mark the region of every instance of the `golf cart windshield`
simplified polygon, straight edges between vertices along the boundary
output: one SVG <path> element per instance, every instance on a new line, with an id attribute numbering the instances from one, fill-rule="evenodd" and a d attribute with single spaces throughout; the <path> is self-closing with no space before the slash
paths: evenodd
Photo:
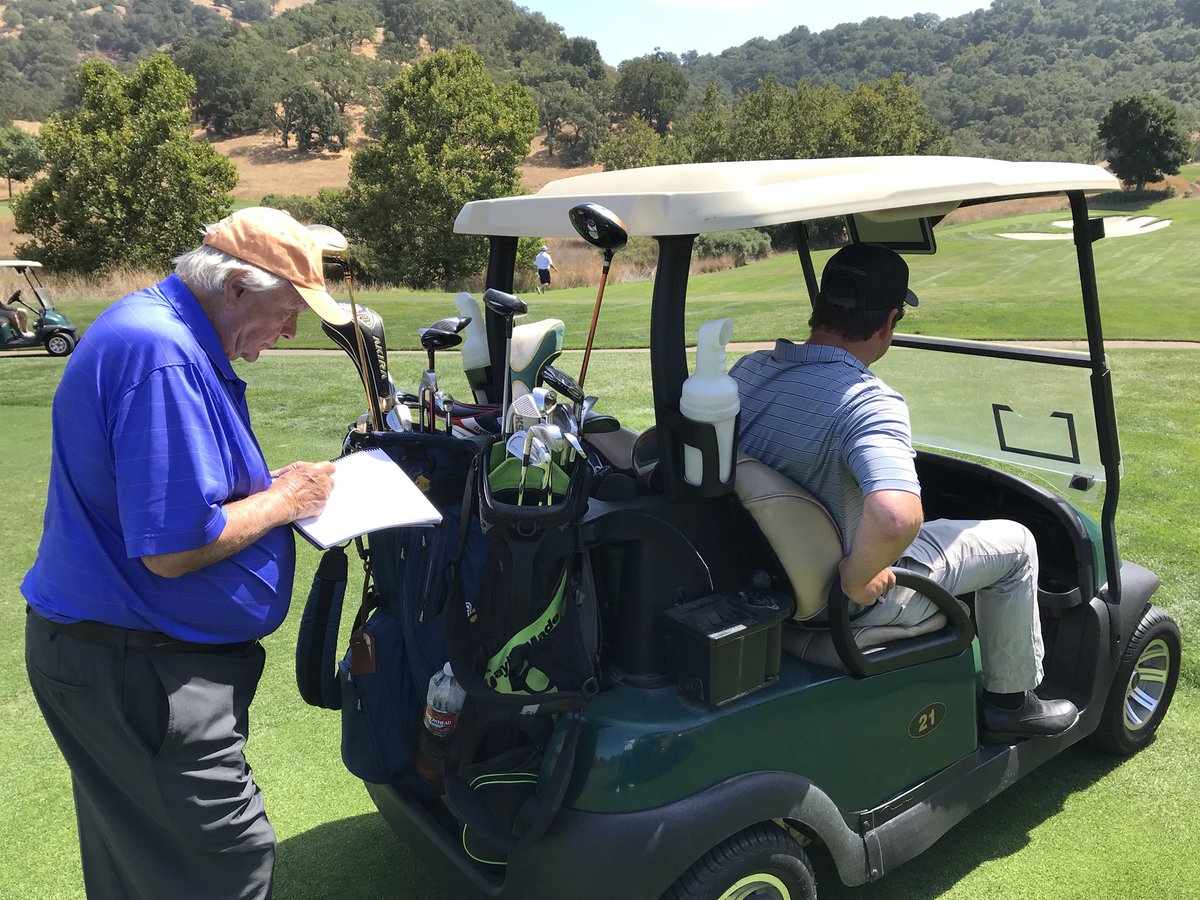
<path id="1" fill-rule="evenodd" d="M 938 348 L 949 352 L 923 352 L 930 347 L 900 346 L 921 341 L 901 338 L 888 354 L 871 366 L 875 373 L 904 396 L 910 408 L 914 442 L 926 448 L 985 459 L 1020 469 L 1023 476 L 1034 478 L 1074 502 L 1096 499 L 1106 476 L 1100 457 L 1090 381 L 1089 357 L 1082 353 L 1029 351 L 1018 359 L 983 356 L 989 346 L 972 342 L 939 342 Z"/>

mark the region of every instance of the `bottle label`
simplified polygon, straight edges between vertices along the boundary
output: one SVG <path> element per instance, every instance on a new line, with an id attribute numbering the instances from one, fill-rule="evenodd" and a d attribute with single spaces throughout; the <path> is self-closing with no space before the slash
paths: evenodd
<path id="1" fill-rule="evenodd" d="M 424 714 L 424 726 L 431 734 L 447 736 L 453 732 L 457 723 L 458 714 L 427 705 Z"/>

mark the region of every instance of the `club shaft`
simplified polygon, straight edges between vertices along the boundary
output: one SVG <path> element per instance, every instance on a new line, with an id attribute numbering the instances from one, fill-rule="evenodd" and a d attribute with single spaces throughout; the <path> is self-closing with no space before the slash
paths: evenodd
<path id="1" fill-rule="evenodd" d="M 578 382 L 582 389 L 586 376 L 602 301 L 608 273 L 608 265 L 607 260 L 601 277 L 586 344 Z"/>

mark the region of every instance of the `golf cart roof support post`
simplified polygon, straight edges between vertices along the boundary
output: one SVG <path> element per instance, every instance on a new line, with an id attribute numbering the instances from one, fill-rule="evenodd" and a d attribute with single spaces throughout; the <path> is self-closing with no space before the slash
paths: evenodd
<path id="1" fill-rule="evenodd" d="M 663 413 L 678 413 L 682 386 L 688 376 L 684 322 L 686 295 L 692 249 L 696 234 L 658 237 L 659 253 L 653 290 L 650 327 L 650 355 L 653 395 L 657 422 L 662 423 L 667 417 Z M 675 466 L 669 465 L 664 468 L 667 473 L 667 490 L 674 495 L 679 485 L 674 483 L 683 474 L 674 470 Z M 671 457 L 671 449 L 664 448 L 663 459 Z"/>
<path id="2" fill-rule="evenodd" d="M 1121 598 L 1120 563 L 1116 540 L 1115 517 L 1120 491 L 1120 449 L 1111 381 L 1104 348 L 1092 243 L 1103 236 L 1102 228 L 1094 229 L 1089 217 L 1086 196 L 1080 191 L 1067 192 L 1072 212 L 1074 240 L 1077 256 L 1086 328 L 1092 367 L 1091 384 L 1100 455 L 1106 476 L 1106 486 L 1101 518 L 1101 532 L 1103 537 L 1107 583 L 1107 599 L 1114 606 L 1119 606 Z"/>
<path id="3" fill-rule="evenodd" d="M 489 236 L 489 256 L 486 277 L 485 288 L 493 288 L 508 293 L 513 293 L 514 272 L 518 245 L 518 238 L 507 236 Z M 489 357 L 493 362 L 491 366 L 492 383 L 489 387 L 489 399 L 497 403 L 503 395 L 504 380 L 509 376 L 504 370 L 506 335 L 502 318 L 485 307 L 485 320 Z"/>
<path id="4" fill-rule="evenodd" d="M 810 307 L 814 305 L 816 297 L 819 291 L 819 286 L 812 258 L 807 224 L 801 220 L 794 224 L 794 232 L 797 250 L 801 263 L 803 274 L 809 297 Z"/>

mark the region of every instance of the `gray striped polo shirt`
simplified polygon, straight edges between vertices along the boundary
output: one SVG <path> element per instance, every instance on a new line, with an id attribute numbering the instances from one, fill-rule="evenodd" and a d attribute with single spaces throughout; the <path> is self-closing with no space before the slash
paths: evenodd
<path id="1" fill-rule="evenodd" d="M 908 410 L 903 398 L 875 376 L 861 361 L 843 349 L 823 345 L 797 344 L 780 339 L 773 350 L 752 352 L 738 361 L 729 373 L 738 381 L 741 406 L 739 449 L 799 482 L 825 505 L 842 530 L 844 551 L 848 553 L 862 515 L 864 495 L 880 490 L 899 490 L 921 495 L 915 469 Z"/>

